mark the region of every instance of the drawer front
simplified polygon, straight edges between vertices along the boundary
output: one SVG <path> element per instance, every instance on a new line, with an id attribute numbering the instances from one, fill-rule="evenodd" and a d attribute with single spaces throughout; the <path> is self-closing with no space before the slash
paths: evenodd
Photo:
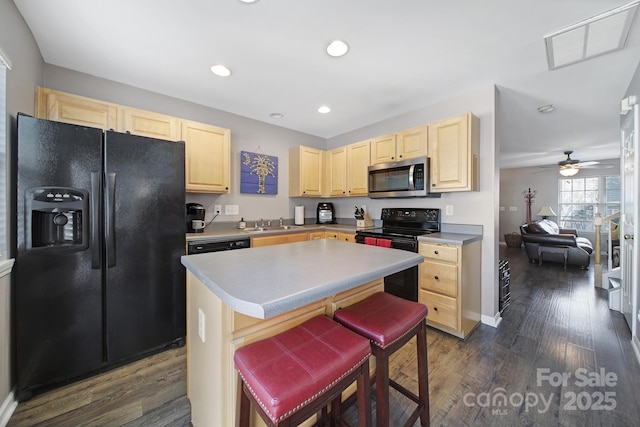
<path id="1" fill-rule="evenodd" d="M 454 298 L 438 294 L 428 291 L 420 290 L 419 298 L 420 302 L 426 305 L 428 309 L 427 321 L 439 324 L 457 331 L 458 329 L 458 323 L 457 300 Z"/>
<path id="2" fill-rule="evenodd" d="M 419 265 L 419 283 L 421 288 L 453 297 L 457 297 L 457 286 L 458 282 L 457 265 L 445 264 L 426 261 Z"/>
<path id="3" fill-rule="evenodd" d="M 430 243 L 420 243 L 419 247 L 419 251 L 426 259 L 430 259 L 456 263 L 458 262 L 458 246 L 453 246 L 441 245 Z"/>

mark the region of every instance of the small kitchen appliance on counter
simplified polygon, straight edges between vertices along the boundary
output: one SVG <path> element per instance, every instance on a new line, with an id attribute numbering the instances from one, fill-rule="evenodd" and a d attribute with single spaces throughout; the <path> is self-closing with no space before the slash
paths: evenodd
<path id="1" fill-rule="evenodd" d="M 206 210 L 201 204 L 197 203 L 186 203 L 186 225 L 188 233 L 203 233 L 205 226 L 205 216 Z"/>
<path id="2" fill-rule="evenodd" d="M 320 202 L 317 207 L 317 224 L 335 224 L 336 222 L 333 205 L 332 203 Z"/>

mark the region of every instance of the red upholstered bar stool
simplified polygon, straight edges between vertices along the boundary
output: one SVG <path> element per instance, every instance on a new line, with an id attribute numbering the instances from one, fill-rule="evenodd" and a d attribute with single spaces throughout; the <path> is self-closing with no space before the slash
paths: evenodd
<path id="1" fill-rule="evenodd" d="M 234 360 L 242 385 L 239 422 L 240 427 L 249 427 L 251 402 L 268 426 L 296 426 L 317 412 L 324 418 L 327 406 L 331 405 L 332 421 L 342 425 L 348 425 L 339 420 L 341 393 L 357 379 L 358 420 L 361 427 L 371 427 L 371 397 L 368 362 L 371 352 L 369 341 L 325 316 L 318 316 L 278 335 L 245 346 L 235 351 Z"/>
<path id="2" fill-rule="evenodd" d="M 390 414 L 389 409 L 389 385 L 418 404 L 404 426 L 410 426 L 420 417 L 422 427 L 430 426 L 426 333 L 426 317 L 428 310 L 425 305 L 403 299 L 384 292 L 379 292 L 356 304 L 337 310 L 334 314 L 334 320 L 370 340 L 373 353 L 376 358 L 375 384 L 377 401 L 376 405 L 377 427 L 388 427 Z M 415 336 L 417 340 L 417 352 L 419 392 L 418 396 L 396 382 L 389 378 L 389 357 Z"/>

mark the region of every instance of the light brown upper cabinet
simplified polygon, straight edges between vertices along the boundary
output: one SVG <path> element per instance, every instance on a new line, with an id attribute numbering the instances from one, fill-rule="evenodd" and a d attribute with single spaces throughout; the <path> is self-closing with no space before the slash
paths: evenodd
<path id="1" fill-rule="evenodd" d="M 181 120 L 178 118 L 144 110 L 128 107 L 118 106 L 118 120 L 120 124 L 120 132 L 128 132 L 132 134 L 152 138 L 176 141 L 181 139 L 180 122 Z"/>
<path id="2" fill-rule="evenodd" d="M 117 111 L 117 105 L 110 103 L 53 90 L 41 87 L 36 87 L 35 112 L 35 117 L 82 126 L 93 127 L 103 129 L 118 130 Z"/>
<path id="3" fill-rule="evenodd" d="M 471 113 L 467 113 L 429 124 L 429 147 L 431 187 L 431 191 L 438 192 L 479 191 L 479 119 Z"/>
<path id="4" fill-rule="evenodd" d="M 289 151 L 289 197 L 322 197 L 323 183 L 323 163 L 324 151 L 319 149 L 305 146 L 292 147 Z"/>
<path id="5" fill-rule="evenodd" d="M 230 193 L 230 130 L 197 122 L 182 120 L 181 126 L 182 130 L 181 139 L 185 141 L 185 157 L 186 191 L 202 193 Z"/>
<path id="6" fill-rule="evenodd" d="M 392 162 L 409 159 L 422 156 L 427 156 L 428 148 L 428 127 L 424 125 L 399 131 L 395 133 L 382 136 L 373 139 L 371 143 L 371 164 L 375 164 Z"/>
<path id="7" fill-rule="evenodd" d="M 351 144 L 347 146 L 339 147 L 325 152 L 325 181 L 324 188 L 325 190 L 324 197 L 331 197 L 366 196 L 368 193 L 368 169 L 370 158 L 370 140 L 360 142 Z"/>
<path id="8" fill-rule="evenodd" d="M 347 180 L 348 196 L 367 196 L 368 192 L 368 167 L 370 164 L 370 140 L 350 144 L 347 148 Z"/>
<path id="9" fill-rule="evenodd" d="M 148 111 L 105 102 L 44 88 L 36 87 L 36 117 L 73 124 L 114 130 L 154 138 L 174 141 L 183 140 L 185 144 L 185 157 L 186 191 L 204 193 L 230 193 L 230 130 Z"/>
<path id="10" fill-rule="evenodd" d="M 329 151 L 325 153 L 326 161 L 325 188 L 328 193 L 326 196 L 333 197 L 343 197 L 347 195 L 347 147 L 343 146 Z"/>

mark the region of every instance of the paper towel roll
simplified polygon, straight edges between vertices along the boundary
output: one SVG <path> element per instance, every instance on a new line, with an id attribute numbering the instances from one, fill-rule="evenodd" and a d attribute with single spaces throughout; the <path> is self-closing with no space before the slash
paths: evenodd
<path id="1" fill-rule="evenodd" d="M 304 211 L 304 206 L 300 205 L 299 206 L 295 206 L 294 211 L 294 224 L 297 225 L 304 225 L 304 218 L 305 220 Z"/>

